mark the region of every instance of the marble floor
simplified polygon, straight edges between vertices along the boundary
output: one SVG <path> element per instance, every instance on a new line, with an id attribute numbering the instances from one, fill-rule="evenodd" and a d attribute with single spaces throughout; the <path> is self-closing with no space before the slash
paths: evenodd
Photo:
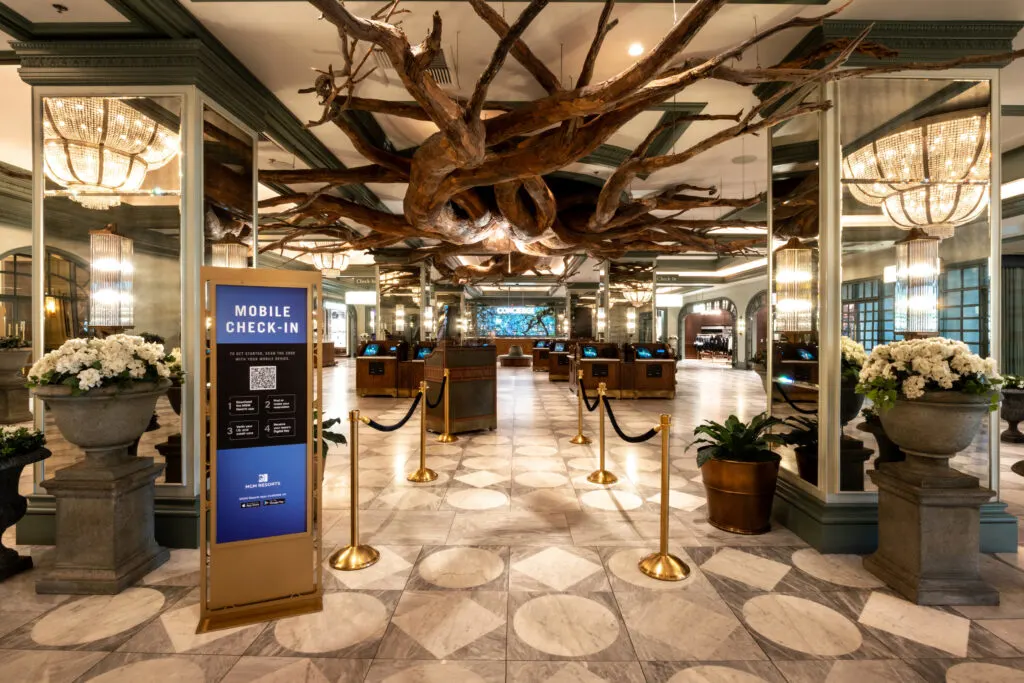
<path id="1" fill-rule="evenodd" d="M 901 600 L 863 569 L 858 556 L 820 555 L 782 526 L 755 538 L 717 531 L 704 521 L 704 493 L 692 454 L 683 454 L 690 432 L 703 418 L 750 417 L 764 409 L 764 392 L 755 373 L 685 362 L 680 368 L 678 400 L 613 401 L 622 428 L 636 434 L 656 424 L 660 412 L 672 414 L 671 549 L 691 566 L 691 576 L 680 583 L 660 583 L 638 573 L 636 561 L 657 547 L 660 454 L 655 444 L 627 445 L 608 430 L 608 468 L 621 476 L 617 485 L 599 488 L 585 480 L 597 463 L 597 446 L 574 446 L 575 402 L 566 387 L 528 369 L 499 370 L 499 427 L 444 445 L 429 441 L 429 465 L 441 474 L 433 484 L 412 485 L 404 479 L 418 460 L 418 425 L 385 435 L 362 428 L 360 503 L 363 539 L 381 551 L 380 563 L 357 573 L 325 569 L 324 612 L 202 635 L 193 633 L 198 619 L 198 551 L 174 550 L 170 562 L 118 596 L 39 596 L 32 590 L 40 568 L 0 584 L 0 682 L 103 683 L 152 681 L 222 683 L 601 683 L 1005 683 L 1024 680 L 1024 555 L 981 556 L 983 575 L 1002 593 L 1000 607 L 925 608 Z M 342 416 L 354 406 L 383 423 L 401 418 L 410 399 L 355 398 L 351 360 L 326 371 L 325 415 Z M 325 555 L 348 542 L 349 464 L 347 451 L 330 453 L 325 478 Z M 1024 449 L 1003 450 L 1003 495 L 1014 514 L 1024 513 L 1024 480 L 1008 471 Z M 51 549 L 23 546 L 45 570 Z M 596 417 L 587 416 L 587 433 L 596 437 Z"/>

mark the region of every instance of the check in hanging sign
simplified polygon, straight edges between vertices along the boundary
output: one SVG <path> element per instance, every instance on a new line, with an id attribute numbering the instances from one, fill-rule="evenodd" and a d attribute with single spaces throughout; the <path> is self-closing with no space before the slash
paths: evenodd
<path id="1" fill-rule="evenodd" d="M 273 271 L 203 268 L 214 327 L 210 346 L 209 406 L 211 437 L 206 461 L 210 464 L 208 535 L 209 571 L 203 578 L 204 595 L 200 631 L 319 609 L 321 592 L 317 536 L 319 475 L 310 425 L 314 414 L 313 373 L 320 371 L 313 352 L 313 302 L 321 299 L 318 274 Z"/>

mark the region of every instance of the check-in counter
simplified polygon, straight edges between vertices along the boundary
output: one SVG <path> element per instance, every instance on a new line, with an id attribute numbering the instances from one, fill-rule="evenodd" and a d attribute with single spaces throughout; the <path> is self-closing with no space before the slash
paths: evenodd
<path id="1" fill-rule="evenodd" d="M 451 434 L 497 428 L 497 355 L 495 346 L 458 346 L 441 343 L 423 361 L 425 379 L 428 383 L 428 398 L 436 397 L 444 377 L 444 369 L 449 370 L 449 383 Z M 444 401 L 440 400 L 435 408 L 427 407 L 427 430 L 441 434 L 444 430 Z"/>
<path id="2" fill-rule="evenodd" d="M 548 369 L 549 381 L 555 382 L 560 381 L 569 381 L 570 377 L 571 363 L 571 352 L 570 343 L 566 341 L 554 341 L 549 349 L 548 362 Z"/>
<path id="3" fill-rule="evenodd" d="M 532 366 L 534 372 L 549 372 L 548 360 L 551 346 L 554 342 L 551 340 L 535 340 L 533 344 L 532 355 Z"/>
<path id="4" fill-rule="evenodd" d="M 419 342 L 413 348 L 408 360 L 400 360 L 398 366 L 399 379 L 398 384 L 398 397 L 413 397 L 419 389 L 420 382 L 424 379 L 424 359 L 433 352 L 436 342 Z"/>
<path id="5" fill-rule="evenodd" d="M 368 341 L 359 346 L 356 361 L 356 392 L 358 396 L 384 396 L 399 397 L 399 360 L 407 351 L 406 343 L 393 340 Z"/>
<path id="6" fill-rule="evenodd" d="M 639 343 L 627 345 L 625 350 L 621 381 L 622 398 L 674 398 L 676 391 L 676 373 L 677 361 L 668 345 L 657 343 Z"/>
<path id="7" fill-rule="evenodd" d="M 572 389 L 577 391 L 576 380 L 579 371 L 583 372 L 582 379 L 583 385 L 590 397 L 596 395 L 599 384 L 604 383 L 606 387 L 606 395 L 618 399 L 621 395 L 620 377 L 622 372 L 622 355 L 618 344 L 601 342 L 579 342 L 576 346 L 576 353 L 572 356 L 570 366 L 570 376 L 572 380 Z"/>

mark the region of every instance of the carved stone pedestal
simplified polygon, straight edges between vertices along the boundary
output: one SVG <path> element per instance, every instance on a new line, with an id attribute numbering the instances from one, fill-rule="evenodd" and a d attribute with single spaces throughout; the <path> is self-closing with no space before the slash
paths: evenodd
<path id="1" fill-rule="evenodd" d="M 993 491 L 980 487 L 978 478 L 948 468 L 948 460 L 908 454 L 907 462 L 886 463 L 868 473 L 879 490 L 879 545 L 877 551 L 864 559 L 864 567 L 909 600 L 922 605 L 999 605 L 999 593 L 979 577 L 980 506 L 992 497 Z"/>
<path id="2" fill-rule="evenodd" d="M 182 438 L 180 432 L 169 436 L 165 442 L 156 444 L 155 449 L 164 457 L 165 461 L 164 481 L 167 483 L 182 483 Z"/>
<path id="3" fill-rule="evenodd" d="M 98 466 L 89 457 L 77 464 L 57 471 L 53 477 L 40 484 L 56 498 L 56 563 L 35 586 L 38 593 L 79 594 L 117 594 L 169 559 L 169 551 L 157 545 L 154 536 L 154 482 L 164 468 L 149 458 L 126 457 L 120 462 Z"/>

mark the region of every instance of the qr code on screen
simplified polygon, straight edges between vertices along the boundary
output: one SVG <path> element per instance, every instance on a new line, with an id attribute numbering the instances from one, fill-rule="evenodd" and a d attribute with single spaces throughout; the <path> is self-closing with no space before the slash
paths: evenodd
<path id="1" fill-rule="evenodd" d="M 254 391 L 269 390 L 276 390 L 277 386 L 277 379 L 276 366 L 251 366 L 249 369 L 249 389 Z"/>

